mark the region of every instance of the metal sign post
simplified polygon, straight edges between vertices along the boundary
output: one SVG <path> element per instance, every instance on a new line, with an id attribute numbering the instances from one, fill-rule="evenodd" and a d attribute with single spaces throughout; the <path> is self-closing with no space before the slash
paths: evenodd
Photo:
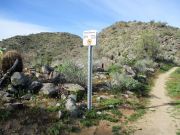
<path id="1" fill-rule="evenodd" d="M 96 44 L 96 32 L 97 34 L 96 30 L 91 30 L 87 31 L 84 31 L 83 36 L 83 44 L 84 46 L 88 46 L 88 84 L 87 82 L 88 87 L 86 88 L 88 88 L 87 97 L 87 103 L 88 109 L 89 111 L 92 107 L 92 73 L 93 63 L 92 65 L 93 61 L 92 63 L 93 59 L 92 57 L 93 55 L 93 46 L 97 45 Z"/>
<path id="2" fill-rule="evenodd" d="M 93 48 L 94 47 L 90 46 L 88 48 L 88 89 L 87 102 L 88 106 L 87 104 L 88 108 L 88 110 L 90 110 L 92 106 L 92 67 L 93 69 L 92 62 L 92 54 Z"/>

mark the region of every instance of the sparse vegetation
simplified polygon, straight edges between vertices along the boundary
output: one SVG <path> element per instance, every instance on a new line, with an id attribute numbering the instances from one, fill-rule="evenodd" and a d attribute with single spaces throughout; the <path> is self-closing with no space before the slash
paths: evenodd
<path id="1" fill-rule="evenodd" d="M 86 75 L 84 71 L 82 70 L 84 69 L 81 69 L 74 63 L 70 61 L 68 61 L 64 62 L 61 66 L 60 64 L 57 68 L 57 72 L 58 70 L 59 72 L 64 74 L 67 81 L 68 82 L 73 83 L 77 83 L 83 85 L 83 86 L 86 85 Z"/>
<path id="2" fill-rule="evenodd" d="M 180 97 L 180 68 L 178 68 L 175 72 L 171 74 L 170 79 L 167 83 L 167 89 L 170 96 L 175 97 Z"/>

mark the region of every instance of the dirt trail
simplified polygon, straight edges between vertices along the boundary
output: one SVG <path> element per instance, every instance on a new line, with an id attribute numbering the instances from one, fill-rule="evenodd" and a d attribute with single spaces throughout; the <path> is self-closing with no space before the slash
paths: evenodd
<path id="1" fill-rule="evenodd" d="M 172 104 L 168 104 L 172 102 L 171 101 L 170 97 L 168 97 L 165 89 L 165 84 L 168 79 L 169 75 L 177 69 L 175 68 L 173 68 L 167 72 L 163 74 L 160 74 L 156 80 L 155 79 L 155 84 L 151 92 L 151 96 L 149 110 L 145 116 L 141 119 L 135 123 L 137 127 L 138 130 L 133 134 L 136 135 L 176 135 L 176 131 L 179 127 L 180 129 L 180 122 L 171 116 L 171 113 L 173 108 Z"/>

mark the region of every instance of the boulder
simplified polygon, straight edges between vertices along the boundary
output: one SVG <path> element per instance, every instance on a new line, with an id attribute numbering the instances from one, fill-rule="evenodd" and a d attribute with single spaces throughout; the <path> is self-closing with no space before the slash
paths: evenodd
<path id="1" fill-rule="evenodd" d="M 33 97 L 32 96 L 31 94 L 28 94 L 24 95 L 20 98 L 23 100 L 29 100 Z"/>
<path id="2" fill-rule="evenodd" d="M 53 71 L 55 70 L 51 67 L 47 65 L 43 65 L 45 66 L 42 66 L 41 70 L 43 74 L 49 74 Z"/>
<path id="3" fill-rule="evenodd" d="M 24 109 L 24 107 L 23 103 L 15 102 L 17 103 L 9 103 L 5 104 L 7 110 L 11 111 Z"/>
<path id="4" fill-rule="evenodd" d="M 67 111 L 69 111 L 71 116 L 73 117 L 77 117 L 78 115 L 78 111 L 75 100 L 71 98 L 68 98 L 66 101 L 65 106 Z"/>
<path id="5" fill-rule="evenodd" d="M 50 76 L 49 77 L 49 78 L 51 82 L 56 84 L 61 83 L 65 83 L 66 82 L 65 77 L 64 75 L 58 72 L 55 71 L 51 72 Z"/>
<path id="6" fill-rule="evenodd" d="M 64 84 L 62 87 L 66 92 L 67 90 L 69 94 L 72 94 L 77 96 L 77 100 L 78 102 L 81 98 L 82 99 L 83 96 L 85 92 L 85 88 L 84 88 L 81 86 L 77 84 L 66 83 L 68 84 Z"/>
<path id="7" fill-rule="evenodd" d="M 16 72 L 12 74 L 14 75 L 11 76 L 11 82 L 12 86 L 17 87 L 25 88 L 23 87 L 27 86 L 28 81 L 24 74 L 20 72 Z"/>
<path id="8" fill-rule="evenodd" d="M 45 95 L 52 97 L 56 97 L 58 93 L 58 90 L 57 90 L 55 85 L 52 83 L 43 83 L 43 87 L 40 89 L 39 93 Z"/>
<path id="9" fill-rule="evenodd" d="M 6 103 L 10 103 L 15 101 L 15 98 L 14 100 L 13 95 L 9 94 L 9 93 L 4 91 L 0 91 L 0 98 L 2 101 L 2 102 Z"/>
<path id="10" fill-rule="evenodd" d="M 15 88 L 10 84 L 9 83 L 7 90 L 8 93 L 13 94 L 17 94 L 18 92 L 19 91 Z"/>
<path id="11" fill-rule="evenodd" d="M 38 93 L 41 88 L 42 88 L 43 84 L 42 83 L 37 81 L 33 81 L 29 87 L 29 91 L 30 89 L 31 93 L 35 94 Z"/>

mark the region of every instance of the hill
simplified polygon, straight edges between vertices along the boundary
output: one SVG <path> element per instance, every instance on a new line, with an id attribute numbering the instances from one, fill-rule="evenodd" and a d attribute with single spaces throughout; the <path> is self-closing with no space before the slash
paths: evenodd
<path id="1" fill-rule="evenodd" d="M 132 22 L 117 22 L 109 27 L 105 28 L 99 33 L 98 38 L 98 46 L 94 48 L 95 54 L 94 56 L 95 60 L 95 64 L 105 63 L 105 64 L 108 69 L 111 64 L 129 65 L 134 65 L 138 60 L 149 59 L 158 62 L 172 62 L 180 65 L 180 29 L 173 27 L 169 26 L 165 23 L 157 22 L 152 21 L 147 23 L 143 22 L 138 22 L 134 21 Z M 35 66 L 33 65 L 50 64 L 57 64 L 62 61 L 69 60 L 73 60 L 80 64 L 85 64 L 87 57 L 87 47 L 82 47 L 82 40 L 79 36 L 68 33 L 41 33 L 37 34 L 33 34 L 26 36 L 17 36 L 7 39 L 0 41 L 0 47 L 6 47 L 8 50 L 15 49 L 19 51 L 23 54 L 25 60 L 25 64 Z"/>
<path id="2" fill-rule="evenodd" d="M 6 47 L 8 51 L 9 50 L 15 49 L 22 53 L 25 61 L 25 64 L 28 65 L 46 64 L 50 64 L 53 60 L 54 63 L 56 60 L 60 60 L 58 61 L 79 57 L 81 57 L 79 53 L 79 49 L 81 48 L 82 40 L 79 36 L 68 33 L 40 33 L 38 34 L 33 34 L 26 36 L 17 36 L 1 41 L 0 44 L 1 47 Z"/>
<path id="3" fill-rule="evenodd" d="M 153 61 L 162 62 L 172 62 L 177 64 L 180 65 L 180 29 L 169 26 L 165 23 L 157 22 L 152 21 L 148 23 L 133 21 L 135 22 L 118 22 L 102 30 L 99 34 L 99 46 L 97 49 L 97 54 L 99 54 L 99 58 L 103 57 L 103 60 L 106 61 L 105 63 L 109 62 L 109 64 L 115 63 L 131 65 L 136 63 L 137 60 L 148 59 L 152 59 Z"/>

